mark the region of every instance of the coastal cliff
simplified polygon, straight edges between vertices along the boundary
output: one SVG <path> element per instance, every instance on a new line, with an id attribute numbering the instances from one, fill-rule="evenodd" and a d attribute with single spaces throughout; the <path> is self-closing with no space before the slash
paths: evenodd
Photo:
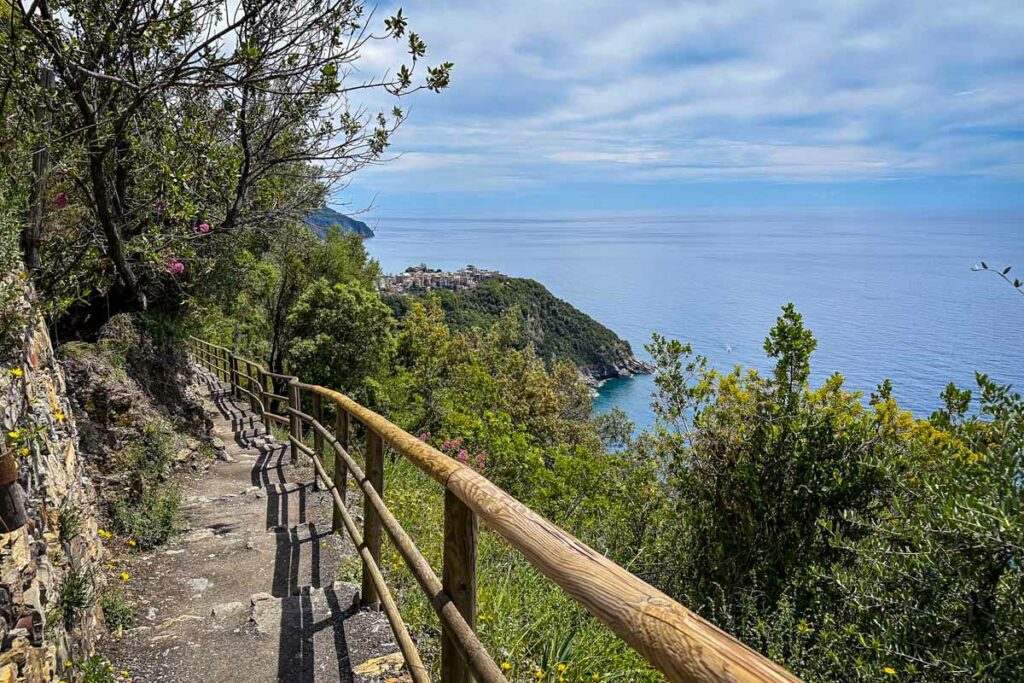
<path id="1" fill-rule="evenodd" d="M 540 283 L 533 280 L 498 275 L 465 288 L 455 290 L 440 288 L 425 292 L 411 292 L 386 296 L 386 300 L 398 318 L 404 316 L 410 298 L 432 296 L 437 297 L 452 330 L 489 327 L 503 314 L 514 307 L 518 310 L 529 340 L 535 347 L 539 356 L 547 361 L 565 360 L 576 365 L 585 381 L 594 388 L 607 380 L 654 372 L 652 366 L 636 357 L 628 341 L 621 339 L 611 330 L 567 302 L 556 297 Z"/>
<path id="2" fill-rule="evenodd" d="M 374 232 L 366 223 L 345 215 L 325 206 L 312 213 L 305 219 L 305 223 L 318 235 L 322 237 L 331 227 L 338 227 L 342 233 L 351 232 L 365 238 L 374 238 Z"/>

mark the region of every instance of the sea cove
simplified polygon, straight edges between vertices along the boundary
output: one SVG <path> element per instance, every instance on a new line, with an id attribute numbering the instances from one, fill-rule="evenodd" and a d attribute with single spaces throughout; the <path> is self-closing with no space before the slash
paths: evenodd
<path id="1" fill-rule="evenodd" d="M 532 278 L 628 340 L 641 358 L 653 331 L 686 341 L 725 371 L 736 364 L 762 369 L 768 366 L 761 344 L 784 303 L 793 301 L 820 342 L 811 362 L 815 384 L 834 372 L 843 373 L 849 387 L 868 393 L 884 378 L 892 379 L 899 404 L 924 417 L 938 406 L 938 394 L 949 380 L 968 386 L 976 369 L 1018 387 L 1024 382 L 1018 339 L 1024 334 L 1023 297 L 989 274 L 970 272 L 979 259 L 996 265 L 1024 263 L 1024 222 L 1020 214 L 954 214 L 778 211 L 680 216 L 599 216 L 550 219 L 378 217 L 368 221 L 378 235 L 365 243 L 386 272 L 397 272 L 419 262 L 450 270 L 470 263 L 514 276 Z M 650 404 L 651 376 L 607 382 L 594 404 L 600 411 L 621 406 L 640 427 L 651 424 Z"/>

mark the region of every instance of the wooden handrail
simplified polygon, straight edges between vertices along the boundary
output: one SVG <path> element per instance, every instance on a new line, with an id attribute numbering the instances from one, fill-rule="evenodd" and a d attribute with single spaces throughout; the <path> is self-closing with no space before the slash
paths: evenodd
<path id="1" fill-rule="evenodd" d="M 468 518 L 453 508 L 452 526 L 465 535 L 475 524 L 473 515 L 520 552 L 535 567 L 674 682 L 799 682 L 798 678 L 745 645 L 533 511 L 473 469 L 449 457 L 341 393 L 291 378 L 288 383 L 293 396 L 288 412 L 293 426 L 290 441 L 310 456 L 322 481 L 331 482 L 315 449 L 302 444 L 301 423 L 306 423 L 334 450 L 335 481 L 329 485 L 337 507 L 342 501 L 336 480 L 339 466 L 351 473 L 364 496 L 364 525 L 373 517 L 389 535 L 442 620 L 444 635 L 450 638 L 479 681 L 504 680 L 493 661 L 483 653 L 473 631 L 472 611 L 468 619 L 456 604 L 454 587 L 439 580 L 384 504 L 380 478 L 361 471 L 338 438 L 316 418 L 301 411 L 299 392 L 306 391 L 335 403 L 347 443 L 349 418 L 362 423 L 371 442 L 378 438 L 443 486 L 453 502 L 466 507 Z M 364 562 L 364 590 L 369 580 L 376 594 L 381 590 L 375 556 L 361 552 Z M 455 551 L 454 559 L 471 552 L 474 559 L 453 573 L 464 582 L 467 570 L 475 573 L 475 540 L 472 548 Z M 201 347 L 199 359 L 211 360 L 204 341 L 193 338 Z M 457 667 L 450 670 L 443 664 L 446 678 L 463 678 Z M 450 560 L 447 548 L 451 540 L 446 533 L 446 564 Z M 364 528 L 365 544 L 373 542 Z M 284 416 L 269 414 L 280 421 Z"/>

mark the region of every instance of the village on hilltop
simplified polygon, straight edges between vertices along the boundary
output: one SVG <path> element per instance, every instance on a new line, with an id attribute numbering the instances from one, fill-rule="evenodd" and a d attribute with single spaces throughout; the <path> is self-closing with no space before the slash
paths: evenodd
<path id="1" fill-rule="evenodd" d="M 495 270 L 480 269 L 470 265 L 455 271 L 443 271 L 439 269 L 430 269 L 424 264 L 408 268 L 400 274 L 382 276 L 378 282 L 378 289 L 383 293 L 391 294 L 437 290 L 441 289 L 456 290 L 471 288 L 486 280 L 500 277 L 501 273 Z"/>

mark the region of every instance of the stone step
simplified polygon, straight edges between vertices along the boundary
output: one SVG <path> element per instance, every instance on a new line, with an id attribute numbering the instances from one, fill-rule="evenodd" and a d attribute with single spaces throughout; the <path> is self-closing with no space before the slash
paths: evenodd
<path id="1" fill-rule="evenodd" d="M 358 609 L 358 590 L 356 586 L 342 582 L 334 582 L 326 587 L 304 589 L 293 595 L 278 597 L 265 593 L 253 594 L 250 599 L 250 623 L 259 637 L 274 639 L 279 643 L 278 681 L 370 681 L 396 677 L 401 668 L 402 660 L 385 616 L 381 612 Z"/>

